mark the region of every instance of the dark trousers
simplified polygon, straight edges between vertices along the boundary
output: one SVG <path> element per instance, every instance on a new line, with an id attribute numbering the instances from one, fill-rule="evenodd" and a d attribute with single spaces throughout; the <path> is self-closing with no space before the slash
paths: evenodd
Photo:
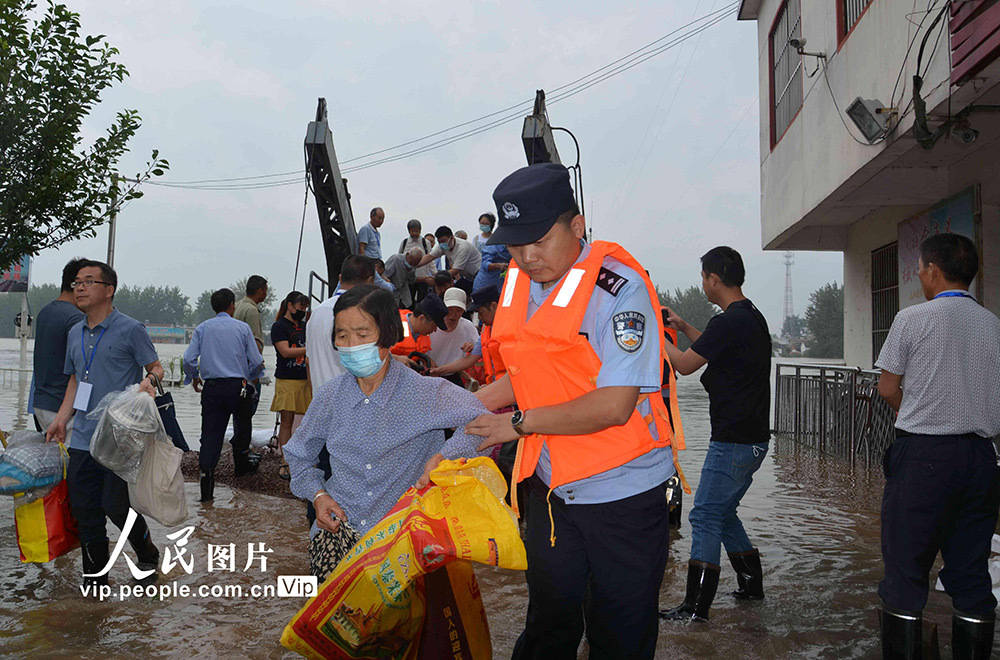
<path id="1" fill-rule="evenodd" d="M 654 658 L 658 632 L 658 596 L 668 554 L 669 520 L 663 484 L 636 495 L 609 503 L 568 505 L 553 493 L 546 502 L 547 487 L 535 476 L 526 483 L 526 543 L 529 602 L 525 629 L 517 641 L 513 655 L 514 659 L 575 660 L 585 625 L 591 658 Z M 554 522 L 555 546 L 550 543 L 549 501 Z"/>
<path id="2" fill-rule="evenodd" d="M 250 399 L 249 404 L 249 412 L 245 423 L 241 420 L 239 415 L 234 416 L 233 423 L 234 433 L 234 437 L 241 436 L 245 433 L 248 438 L 252 435 L 252 419 L 256 412 L 259 404 L 260 394 L 260 384 L 258 380 L 253 383 L 254 390 L 253 395 Z"/>
<path id="3" fill-rule="evenodd" d="M 232 440 L 234 459 L 245 455 L 250 443 L 252 397 L 240 397 L 243 384 L 242 378 L 227 378 L 225 379 L 209 379 L 205 381 L 201 395 L 202 413 L 202 431 L 199 464 L 202 473 L 212 473 L 217 465 L 230 417 L 234 418 L 234 436 Z M 253 385 L 247 384 L 248 391 Z"/>
<path id="4" fill-rule="evenodd" d="M 928 595 L 929 573 L 939 550 L 945 563 L 940 577 L 956 609 L 971 615 L 991 614 L 998 603 L 993 595 L 988 566 L 990 547 L 1000 504 L 1000 471 L 994 446 L 990 440 L 971 434 L 957 436 L 899 435 L 888 449 L 883 460 L 886 482 L 882 505 L 882 547 L 885 575 L 879 587 L 879 594 L 887 607 L 908 612 L 919 612 L 924 608 Z"/>
<path id="5" fill-rule="evenodd" d="M 129 508 L 128 488 L 125 481 L 93 459 L 89 451 L 70 448 L 67 475 L 67 483 L 72 513 L 77 522 L 80 539 L 82 545 L 108 540 L 106 529 L 106 517 L 110 519 L 120 530 L 124 528 Z M 145 547 L 144 540 L 148 534 L 148 527 L 143 517 L 139 514 L 127 540 L 137 549 Z"/>

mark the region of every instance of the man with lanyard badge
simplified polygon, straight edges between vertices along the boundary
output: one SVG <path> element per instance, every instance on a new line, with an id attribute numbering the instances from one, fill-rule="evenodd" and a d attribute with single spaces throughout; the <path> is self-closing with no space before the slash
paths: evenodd
<path id="1" fill-rule="evenodd" d="M 139 383 L 141 391 L 153 396 L 154 388 L 147 375 L 162 379 L 163 370 L 144 325 L 113 308 L 113 298 L 117 285 L 117 274 L 108 264 L 87 260 L 82 263 L 73 284 L 75 304 L 87 315 L 68 332 L 64 373 L 70 376 L 63 401 L 55 419 L 47 430 L 48 440 L 63 441 L 70 416 L 76 411 L 69 450 L 70 457 L 67 478 L 72 513 L 77 522 L 81 544 L 84 574 L 96 575 L 106 567 L 110 557 L 104 518 L 110 518 L 119 529 L 124 529 L 129 509 L 127 482 L 94 460 L 89 451 L 90 443 L 97 421 L 87 417 L 105 395 Z M 127 540 L 136 552 L 139 571 L 152 571 L 140 582 L 151 583 L 157 580 L 156 567 L 159 562 L 159 552 L 151 540 L 145 519 L 138 515 Z M 105 575 L 84 579 L 85 584 L 107 584 Z"/>
<path id="2" fill-rule="evenodd" d="M 880 623 L 884 658 L 921 658 L 921 619 L 929 588 L 928 577 L 939 550 L 945 565 L 938 575 L 953 603 L 952 646 L 954 658 L 991 658 L 997 600 L 993 594 L 988 561 L 1000 503 L 1000 470 L 992 438 L 1000 433 L 1000 320 L 967 292 L 980 267 L 975 243 L 963 236 L 944 232 L 925 239 L 920 247 L 917 275 L 926 301 L 898 311 L 875 365 L 881 369 L 878 390 L 889 406 L 898 411 L 894 440 L 882 460 L 886 479 L 882 505 L 882 544 L 884 575 L 878 590 L 884 605 Z"/>
<path id="3" fill-rule="evenodd" d="M 522 168 L 505 178 L 493 193 L 500 225 L 489 241 L 507 245 L 515 263 L 508 272 L 492 329 L 508 373 L 476 394 L 491 411 L 518 404 L 515 414 L 485 414 L 467 425 L 466 432 L 484 437 L 482 448 L 520 439 L 513 480 L 527 482 L 526 531 L 529 601 L 525 627 L 515 647 L 513 658 L 574 659 L 585 626 L 592 657 L 654 658 L 658 632 L 657 598 L 667 558 L 669 534 L 666 483 L 675 473 L 667 411 L 659 394 L 662 364 L 662 323 L 655 291 L 642 266 L 619 245 L 603 242 L 584 244 L 585 222 L 574 200 L 568 171 L 563 165 L 547 163 Z"/>

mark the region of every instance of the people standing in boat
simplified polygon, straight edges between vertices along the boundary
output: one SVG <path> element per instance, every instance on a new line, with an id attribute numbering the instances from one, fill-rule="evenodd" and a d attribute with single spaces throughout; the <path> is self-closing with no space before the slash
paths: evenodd
<path id="1" fill-rule="evenodd" d="M 771 340 L 765 318 L 742 292 L 746 272 L 741 256 L 732 247 L 720 246 L 708 251 L 701 259 L 702 287 L 709 301 L 721 308 L 722 313 L 712 318 L 702 333 L 668 308 L 668 323 L 687 335 L 693 345 L 682 353 L 672 342 L 666 342 L 666 349 L 675 370 L 686 376 L 708 364 L 701 377 L 710 401 L 711 438 L 689 519 L 693 530 L 685 599 L 681 605 L 660 612 L 665 620 L 706 621 L 718 586 L 720 571 L 721 545 L 725 547 L 737 577 L 738 588 L 732 595 L 741 600 L 761 600 L 764 596 L 760 554 L 750 540 L 736 511 L 769 449 L 770 374 Z"/>

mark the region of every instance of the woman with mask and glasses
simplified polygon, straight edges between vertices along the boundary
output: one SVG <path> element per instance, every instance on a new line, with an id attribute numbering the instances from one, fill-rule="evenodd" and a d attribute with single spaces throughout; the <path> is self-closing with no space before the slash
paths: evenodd
<path id="1" fill-rule="evenodd" d="M 334 343 L 346 372 L 319 387 L 305 417 L 284 451 L 291 471 L 291 491 L 296 496 L 314 503 L 317 518 L 310 531 L 310 571 L 323 581 L 352 546 L 385 516 L 411 484 L 424 485 L 423 472 L 428 461 L 477 455 L 481 438 L 466 434 L 461 428 L 486 410 L 473 394 L 440 378 L 423 377 L 392 357 L 389 349 L 403 338 L 402 322 L 391 293 L 370 285 L 359 285 L 342 294 L 334 308 Z M 332 476 L 326 480 L 316 462 L 323 447 L 328 450 Z M 458 429 L 446 442 L 444 430 Z"/>
<path id="2" fill-rule="evenodd" d="M 304 293 L 293 291 L 282 300 L 275 322 L 271 327 L 270 337 L 277 354 L 275 374 L 275 393 L 270 409 L 279 414 L 278 444 L 282 449 L 291 436 L 295 414 L 305 414 L 312 397 L 306 358 L 306 313 L 309 307 L 309 299 Z M 287 481 L 290 477 L 288 464 L 283 462 L 279 470 L 279 476 Z"/>

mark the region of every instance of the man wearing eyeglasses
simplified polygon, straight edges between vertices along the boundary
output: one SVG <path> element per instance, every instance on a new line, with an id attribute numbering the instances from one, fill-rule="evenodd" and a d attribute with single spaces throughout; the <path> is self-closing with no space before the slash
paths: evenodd
<path id="1" fill-rule="evenodd" d="M 69 378 L 65 394 L 56 417 L 47 430 L 48 440 L 65 440 L 67 423 L 76 411 L 69 447 L 68 487 L 72 512 L 77 522 L 81 542 L 84 574 L 97 574 L 109 561 L 109 547 L 105 519 L 109 518 L 120 529 L 124 528 L 129 509 L 128 489 L 125 481 L 95 461 L 88 450 L 97 421 L 86 418 L 105 395 L 139 383 L 141 390 L 153 396 L 154 390 L 148 375 L 163 379 L 163 369 L 144 325 L 114 309 L 113 299 L 117 286 L 117 275 L 111 267 L 101 262 L 83 260 L 72 284 L 75 303 L 87 316 L 68 330 L 64 372 Z M 131 530 L 129 540 L 136 553 L 140 571 L 156 570 L 159 561 L 159 551 L 151 541 L 147 524 L 140 514 Z M 84 579 L 84 584 L 107 584 L 105 576 Z M 154 583 L 158 574 L 154 573 L 142 582 Z"/>

